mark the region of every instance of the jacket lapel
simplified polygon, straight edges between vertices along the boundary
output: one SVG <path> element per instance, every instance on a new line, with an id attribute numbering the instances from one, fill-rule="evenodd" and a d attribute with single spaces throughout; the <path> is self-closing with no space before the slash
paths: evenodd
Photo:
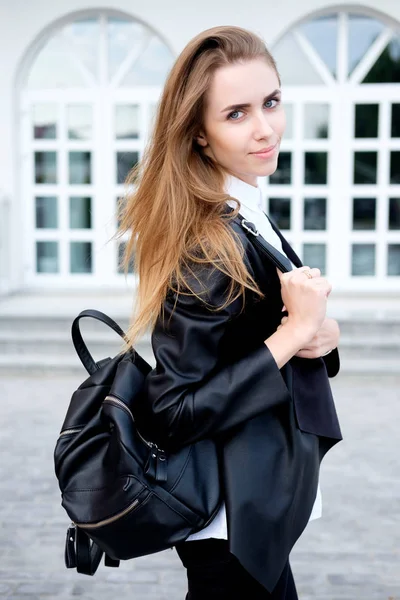
<path id="1" fill-rule="evenodd" d="M 303 266 L 302 262 L 298 256 L 289 244 L 275 224 L 265 212 L 264 213 L 268 219 L 273 229 L 278 236 L 281 240 L 283 249 L 288 258 L 289 258 L 296 267 L 299 267 Z"/>

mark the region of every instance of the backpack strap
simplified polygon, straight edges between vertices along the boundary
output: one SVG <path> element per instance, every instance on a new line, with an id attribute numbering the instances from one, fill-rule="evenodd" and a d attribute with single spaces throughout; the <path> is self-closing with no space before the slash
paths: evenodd
<path id="1" fill-rule="evenodd" d="M 76 568 L 78 573 L 93 576 L 97 570 L 103 555 L 103 552 L 96 543 L 91 540 L 87 534 L 78 527 L 73 524 L 68 528 L 65 551 L 65 563 L 67 568 Z M 105 566 L 110 567 L 119 567 L 120 561 L 112 558 L 105 554 L 104 559 Z"/>
<path id="2" fill-rule="evenodd" d="M 261 236 L 254 223 L 245 219 L 242 215 L 238 214 L 236 218 L 246 233 L 248 237 L 267 259 L 274 263 L 277 268 L 283 273 L 293 270 L 292 264 L 288 257 L 283 254 L 279 251 L 271 244 Z"/>
<path id="3" fill-rule="evenodd" d="M 73 344 L 78 355 L 83 365 L 90 375 L 91 375 L 99 369 L 99 365 L 94 360 L 83 340 L 80 328 L 80 320 L 85 317 L 89 317 L 95 319 L 104 323 L 114 331 L 127 342 L 127 337 L 125 333 L 117 323 L 105 314 L 99 311 L 92 309 L 87 309 L 80 312 L 78 316 L 73 320 L 71 331 Z"/>
<path id="4" fill-rule="evenodd" d="M 68 568 L 76 568 L 78 573 L 80 573 L 92 576 L 94 575 L 98 567 L 104 552 L 99 548 L 95 542 L 91 542 L 90 538 L 84 532 L 72 524 L 68 529 L 67 534 L 65 557 L 65 563 Z"/>

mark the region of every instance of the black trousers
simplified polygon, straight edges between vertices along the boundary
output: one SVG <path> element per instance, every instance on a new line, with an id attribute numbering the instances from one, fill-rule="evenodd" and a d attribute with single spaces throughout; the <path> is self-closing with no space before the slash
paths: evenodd
<path id="1" fill-rule="evenodd" d="M 290 566 L 288 561 L 274 590 L 271 594 L 256 580 L 247 572 L 234 555 L 229 552 L 227 540 L 211 538 L 207 539 L 184 542 L 176 546 L 176 550 L 184 566 L 187 570 L 188 586 L 187 600 L 298 600 L 296 589 Z"/>

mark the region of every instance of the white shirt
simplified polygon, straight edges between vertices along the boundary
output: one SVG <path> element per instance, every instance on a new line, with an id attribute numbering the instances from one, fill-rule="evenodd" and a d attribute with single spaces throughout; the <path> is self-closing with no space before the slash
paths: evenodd
<path id="1" fill-rule="evenodd" d="M 233 176 L 229 176 L 226 181 L 225 190 L 232 197 L 238 199 L 241 205 L 239 211 L 243 217 L 254 223 L 262 237 L 284 254 L 282 244 L 279 237 L 273 229 L 269 220 L 262 210 L 262 193 L 260 188 L 251 185 Z M 209 525 L 200 531 L 189 536 L 186 541 L 192 541 L 201 539 L 212 538 L 228 539 L 227 524 L 225 504 L 223 503 L 215 517 Z M 318 484 L 317 494 L 309 521 L 322 517 L 322 501 L 320 487 Z M 236 207 L 236 203 L 229 199 L 228 205 L 234 208 Z"/>

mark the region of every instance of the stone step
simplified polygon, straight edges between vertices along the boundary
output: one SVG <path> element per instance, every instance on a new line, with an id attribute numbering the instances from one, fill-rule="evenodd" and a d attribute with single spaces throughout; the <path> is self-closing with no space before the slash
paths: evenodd
<path id="1" fill-rule="evenodd" d="M 29 331 L 17 331 L 0 331 L 0 355 L 11 353 L 24 355 L 34 353 L 49 355 L 71 355 L 76 355 L 71 336 L 69 332 L 47 331 L 43 332 Z M 108 332 L 83 332 L 83 339 L 93 357 L 97 360 L 110 355 L 114 356 L 122 350 L 124 341 L 112 331 Z M 149 336 L 145 336 L 139 340 L 135 347 L 140 354 L 151 351 Z"/>
<path id="2" fill-rule="evenodd" d="M 37 335 L 57 334 L 63 338 L 71 335 L 71 327 L 73 319 L 71 316 L 41 316 L 35 317 L 27 315 L 19 317 L 0 314 L 0 334 L 4 337 L 8 334 L 15 334 L 19 333 Z M 338 318 L 342 338 L 349 337 L 377 338 L 386 339 L 400 339 L 400 318 L 368 319 L 360 316 L 358 319 Z M 100 336 L 109 334 L 115 335 L 106 325 L 93 319 L 81 319 L 80 328 L 83 335 L 95 333 Z M 129 318 L 120 318 L 110 315 L 125 332 L 129 325 Z"/>
<path id="3" fill-rule="evenodd" d="M 73 318 L 72 316 L 42 316 L 34 317 L 26 315 L 20 316 L 0 315 L 0 332 L 31 332 L 42 333 L 50 332 L 67 333 L 70 335 Z M 83 332 L 108 331 L 110 328 L 102 323 L 93 319 L 84 318 L 80 322 L 80 327 Z M 121 328 L 125 331 L 128 329 L 129 321 L 127 318 L 120 318 L 112 317 Z"/>
<path id="4" fill-rule="evenodd" d="M 32 354 L 36 353 L 48 355 L 76 355 L 69 332 L 50 331 L 40 332 L 27 330 L 23 331 L 0 331 L 0 354 Z M 394 353 L 400 356 L 400 337 L 392 332 L 390 335 L 366 336 L 363 331 L 363 335 L 341 335 L 340 346 L 343 356 L 373 357 L 377 354 L 381 357 L 390 357 Z M 83 332 L 83 338 L 90 352 L 96 360 L 110 355 L 114 355 L 121 351 L 123 344 L 123 340 L 113 332 L 95 332 Z M 142 337 L 135 346 L 139 354 L 151 352 L 150 335 Z"/>
<path id="5" fill-rule="evenodd" d="M 340 342 L 340 352 L 343 359 L 376 357 L 389 359 L 393 356 L 400 357 L 400 336 L 373 336 L 357 335 L 351 336 L 341 335 Z"/>
<path id="6" fill-rule="evenodd" d="M 0 371 L 15 372 L 19 370 L 42 371 L 72 371 L 84 374 L 85 372 L 73 347 L 71 336 L 71 325 L 74 317 L 85 307 L 95 307 L 103 311 L 116 321 L 124 331 L 128 329 L 131 300 L 130 295 L 121 296 L 99 294 L 89 294 L 59 296 L 21 295 L 4 299 L 0 303 Z M 337 318 L 341 331 L 340 351 L 343 372 L 400 372 L 400 318 L 399 303 L 397 298 L 362 300 L 362 307 L 358 309 L 359 301 L 342 299 L 331 315 Z M 95 360 L 115 355 L 122 349 L 122 340 L 104 324 L 93 319 L 84 318 L 80 324 L 83 338 Z M 154 359 L 151 348 L 149 334 L 139 340 L 136 349 L 152 366 Z"/>
<path id="7" fill-rule="evenodd" d="M 341 332 L 341 338 L 347 337 L 368 338 L 381 338 L 382 340 L 388 337 L 395 339 L 400 339 L 400 321 L 396 319 L 356 319 L 347 320 L 349 319 L 337 318 Z"/>
<path id="8" fill-rule="evenodd" d="M 6 328 L 2 327 L 6 319 L 0 320 L 0 372 L 35 371 L 70 372 L 85 373 L 73 346 L 68 319 L 42 319 L 42 323 L 32 318 L 26 318 L 17 330 L 10 319 Z M 340 322 L 341 330 L 340 354 L 343 372 L 400 372 L 400 335 L 393 323 L 360 322 L 356 323 Z M 82 320 L 81 332 L 89 350 L 95 360 L 115 356 L 122 348 L 122 341 L 116 334 L 101 323 L 90 320 Z M 135 348 L 153 366 L 154 359 L 150 343 L 150 335 L 141 337 Z"/>
<path id="9" fill-rule="evenodd" d="M 42 375 L 71 373 L 81 378 L 77 381 L 82 381 L 87 377 L 87 373 L 77 356 L 69 356 L 63 355 L 57 356 L 45 354 L 40 355 L 36 354 L 28 354 L 24 355 L 10 353 L 6 355 L 0 354 L 0 374 L 21 376 L 25 374 L 29 374 Z M 377 356 L 372 358 L 365 358 L 361 359 L 352 357 L 351 358 L 345 357 L 341 354 L 341 373 L 344 374 L 399 374 L 399 359 L 398 355 L 389 359 Z M 142 355 L 144 359 L 148 361 L 151 366 L 154 367 L 154 358 L 152 354 L 143 352 Z"/>
<path id="10" fill-rule="evenodd" d="M 0 354 L 0 374 L 12 375 L 35 374 L 42 375 L 72 373 L 77 375 L 81 375 L 82 381 L 88 376 L 86 369 L 84 368 L 77 355 L 33 354 L 8 353 L 7 355 Z M 151 352 L 144 352 L 140 355 L 152 366 L 154 366 L 154 358 Z"/>

